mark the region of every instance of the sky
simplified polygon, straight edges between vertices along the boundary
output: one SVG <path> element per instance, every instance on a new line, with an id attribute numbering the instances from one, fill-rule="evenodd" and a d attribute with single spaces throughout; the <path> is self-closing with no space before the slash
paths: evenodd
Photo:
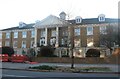
<path id="1" fill-rule="evenodd" d="M 3 29 L 18 26 L 19 24 L 19 22 L 25 22 L 26 24 L 35 23 L 35 21 L 40 20 L 40 21 L 50 15 L 52 15 L 51 14 L 56 16 L 59 17 L 60 12 L 64 11 L 66 14 L 70 16 L 69 19 L 73 19 L 77 16 L 81 16 L 83 18 L 97 18 L 99 14 L 105 14 L 106 18 L 117 18 L 118 16 L 118 4 L 119 0 L 0 0 L 0 29 Z"/>

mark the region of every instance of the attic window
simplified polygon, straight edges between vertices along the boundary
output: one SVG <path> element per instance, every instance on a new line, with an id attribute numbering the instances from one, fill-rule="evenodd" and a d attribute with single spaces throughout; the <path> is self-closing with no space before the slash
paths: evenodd
<path id="1" fill-rule="evenodd" d="M 75 19 L 76 24 L 77 23 L 81 23 L 82 22 L 82 18 L 79 16 L 78 15 Z"/>
<path id="2" fill-rule="evenodd" d="M 23 22 L 19 22 L 19 28 L 21 28 L 27 25 Z"/>
<path id="3" fill-rule="evenodd" d="M 104 14 L 100 14 L 98 17 L 99 22 L 101 22 L 105 21 L 105 15 Z"/>

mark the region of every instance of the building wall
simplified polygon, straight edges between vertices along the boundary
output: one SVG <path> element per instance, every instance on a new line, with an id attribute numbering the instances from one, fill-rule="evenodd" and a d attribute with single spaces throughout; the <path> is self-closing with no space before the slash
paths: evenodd
<path id="1" fill-rule="evenodd" d="M 81 39 L 81 45 L 82 47 L 86 47 L 87 45 L 87 38 L 86 33 L 87 35 L 86 27 L 82 27 L 80 28 L 81 30 L 80 34 L 81 33 L 80 37 Z"/>
<path id="2" fill-rule="evenodd" d="M 94 26 L 93 30 L 94 28 L 93 33 L 94 45 L 95 47 L 99 47 L 99 43 L 100 44 L 99 42 L 100 36 L 100 32 L 99 28 L 100 30 L 99 26 Z"/>
<path id="3" fill-rule="evenodd" d="M 26 48 L 23 49 L 26 51 L 27 51 L 27 49 L 31 47 L 31 41 L 34 41 L 34 38 L 31 38 L 31 30 L 27 29 L 28 30 L 14 30 L 16 31 L 12 30 L 10 32 L 10 37 L 8 40 L 6 37 L 6 33 L 9 31 L 3 31 L 2 34 L 2 46 L 5 46 L 5 42 L 8 41 L 10 42 L 10 46 L 12 47 L 16 50 L 15 51 L 19 52 L 19 54 L 21 54 L 22 48 L 22 41 L 26 41 Z M 26 38 L 22 38 L 22 31 L 26 31 L 27 33 L 27 37 Z M 18 38 L 14 38 L 14 32 L 18 32 Z M 17 48 L 15 48 L 13 46 L 14 41 L 17 41 Z M 33 28 L 33 30 L 34 30 L 34 29 Z"/>
<path id="4" fill-rule="evenodd" d="M 66 37 L 66 39 L 67 37 L 69 42 L 70 40 L 70 43 L 73 47 L 74 45 L 74 40 L 77 39 L 77 40 L 80 39 L 81 41 L 81 46 L 79 47 L 74 47 L 74 52 L 78 52 L 79 50 L 83 50 L 80 52 L 83 57 L 84 57 L 87 49 L 87 38 L 92 37 L 94 42 L 94 47 L 99 47 L 100 45 L 100 27 L 103 26 L 108 26 L 109 28 L 109 24 L 107 23 L 105 24 L 91 24 L 93 27 L 93 35 L 87 36 L 87 30 L 86 28 L 90 25 L 85 24 L 87 25 L 72 25 L 68 27 L 60 27 L 59 30 L 59 40 L 58 38 L 59 42 L 59 46 L 61 43 L 61 39 Z M 5 46 L 5 41 L 10 41 L 11 44 L 9 45 L 13 46 L 13 42 L 16 41 L 18 41 L 17 48 L 15 49 L 20 51 L 22 48 L 21 49 L 22 43 L 22 41 L 26 41 L 26 48 L 25 50 L 29 48 L 30 48 L 31 44 L 31 40 L 32 41 L 36 40 L 33 38 L 31 38 L 31 30 L 29 29 L 26 29 L 22 30 L 15 30 L 18 31 L 18 38 L 14 39 L 14 33 L 13 31 L 9 33 L 11 33 L 10 39 L 6 39 L 6 32 L 9 32 L 7 31 L 2 32 L 2 46 Z M 48 45 L 50 44 L 51 34 L 52 30 L 57 28 L 54 27 L 52 28 L 48 28 L 48 37 L 47 35 L 48 39 Z M 78 27 L 80 28 L 80 34 L 81 32 L 80 36 L 74 36 L 74 28 L 75 28 Z M 39 27 L 37 30 L 37 35 L 36 39 L 37 37 L 37 41 L 39 44 L 40 40 L 40 36 L 41 30 Z M 27 31 L 27 38 L 22 38 L 22 31 Z M 68 31 L 68 36 L 64 36 L 62 33 L 65 31 Z M 115 27 L 114 26 L 118 27 L 117 26 L 117 22 L 116 24 L 114 23 L 112 24 L 111 22 L 111 26 Z"/>
<path id="5" fill-rule="evenodd" d="M 18 48 L 21 48 L 22 40 L 22 31 L 19 31 L 18 34 Z"/>

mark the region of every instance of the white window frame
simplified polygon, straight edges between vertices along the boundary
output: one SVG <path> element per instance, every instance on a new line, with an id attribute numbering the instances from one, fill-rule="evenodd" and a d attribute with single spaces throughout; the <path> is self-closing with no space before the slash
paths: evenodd
<path id="1" fill-rule="evenodd" d="M 75 19 L 76 24 L 77 23 L 81 23 L 82 22 L 82 18 L 79 16 L 78 15 Z"/>
<path id="2" fill-rule="evenodd" d="M 26 48 L 26 41 L 22 41 L 22 48 Z"/>
<path id="3" fill-rule="evenodd" d="M 10 32 L 8 32 L 7 31 L 6 36 L 7 39 L 10 38 Z"/>
<path id="4" fill-rule="evenodd" d="M 45 30 L 41 30 L 41 37 L 45 37 Z"/>
<path id="5" fill-rule="evenodd" d="M 26 38 L 27 37 L 27 33 L 28 32 L 24 31 L 22 33 L 22 38 Z"/>
<path id="6" fill-rule="evenodd" d="M 34 44 L 34 40 L 31 41 L 31 46 L 29 47 L 33 48 L 35 43 Z"/>
<path id="7" fill-rule="evenodd" d="M 87 35 L 93 35 L 93 26 L 88 26 L 87 29 Z M 89 30 L 90 27 L 92 30 Z"/>
<path id="8" fill-rule="evenodd" d="M 80 47 L 81 45 L 81 40 L 79 39 L 74 39 L 74 46 L 76 47 Z"/>
<path id="9" fill-rule="evenodd" d="M 14 38 L 18 38 L 18 32 L 14 32 Z"/>
<path id="10" fill-rule="evenodd" d="M 43 45 L 44 47 L 45 43 L 45 39 L 43 38 L 42 38 L 40 40 L 40 46 Z"/>
<path id="11" fill-rule="evenodd" d="M 31 33 L 31 38 L 34 38 L 35 36 L 35 30 L 32 30 Z"/>
<path id="12" fill-rule="evenodd" d="M 50 38 L 50 45 L 52 45 L 56 43 L 56 38 L 52 38 L 51 40 Z"/>
<path id="13" fill-rule="evenodd" d="M 5 46 L 10 46 L 10 41 L 5 41 Z"/>
<path id="14" fill-rule="evenodd" d="M 16 48 L 17 48 L 18 44 L 18 41 L 14 41 L 13 43 L 13 47 Z"/>
<path id="15" fill-rule="evenodd" d="M 77 18 L 79 19 L 76 19 L 76 23 L 81 23 L 81 18 Z"/>
<path id="16" fill-rule="evenodd" d="M 74 31 L 75 36 L 79 36 L 80 34 L 80 28 L 75 28 Z"/>
<path id="17" fill-rule="evenodd" d="M 100 16 L 99 19 L 100 23 L 101 22 L 105 21 L 105 17 L 104 16 Z"/>
<path id="18" fill-rule="evenodd" d="M 64 45 L 65 43 L 64 39 L 62 37 L 61 41 L 61 45 Z"/>
<path id="19" fill-rule="evenodd" d="M 87 47 L 93 47 L 94 45 L 94 39 L 92 38 L 87 38 Z"/>
<path id="20" fill-rule="evenodd" d="M 56 35 L 56 30 L 52 30 L 51 35 L 53 37 L 57 36 Z"/>
<path id="21" fill-rule="evenodd" d="M 105 26 L 100 26 L 100 34 L 107 34 L 107 27 Z"/>
<path id="22" fill-rule="evenodd" d="M 68 31 L 64 30 L 66 31 L 63 31 L 63 36 L 68 36 Z"/>
<path id="23" fill-rule="evenodd" d="M 2 41 L 0 41 L 0 47 L 2 47 Z"/>
<path id="24" fill-rule="evenodd" d="M 2 32 L 0 32 L 0 39 L 2 39 Z"/>

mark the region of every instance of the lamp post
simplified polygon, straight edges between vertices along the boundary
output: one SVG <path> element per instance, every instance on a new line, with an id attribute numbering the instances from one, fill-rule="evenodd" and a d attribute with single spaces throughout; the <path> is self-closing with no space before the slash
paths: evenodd
<path id="1" fill-rule="evenodd" d="M 71 69 L 75 68 L 74 67 L 74 57 L 73 53 L 74 43 L 74 30 L 73 26 L 69 25 L 68 30 L 68 45 L 70 46 L 68 46 L 71 52 Z"/>
<path id="2" fill-rule="evenodd" d="M 72 46 L 71 41 L 69 41 L 68 46 L 69 44 L 69 48 L 71 52 L 71 69 L 74 69 L 74 61 L 73 48 L 73 44 Z"/>
<path id="3" fill-rule="evenodd" d="M 71 69 L 75 68 L 74 67 L 74 60 L 73 51 L 73 47 L 71 47 L 72 58 L 71 56 L 72 59 L 71 64 Z"/>

